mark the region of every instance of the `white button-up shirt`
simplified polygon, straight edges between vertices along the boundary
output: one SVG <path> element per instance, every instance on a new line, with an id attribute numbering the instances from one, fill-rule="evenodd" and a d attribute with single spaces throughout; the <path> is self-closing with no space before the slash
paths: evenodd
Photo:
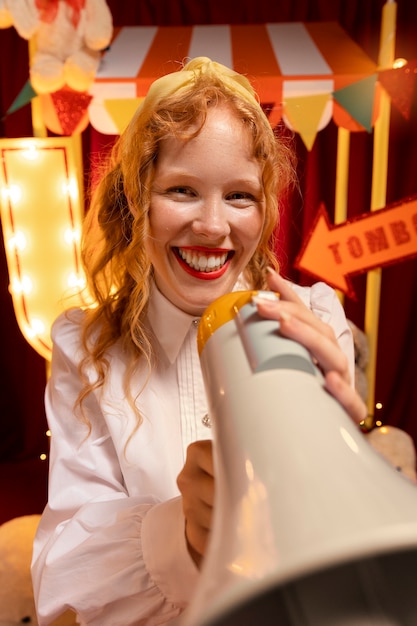
<path id="1" fill-rule="evenodd" d="M 81 310 L 59 317 L 53 328 L 54 346 L 51 373 L 46 392 L 46 410 L 51 433 L 49 499 L 35 539 L 32 572 L 40 626 L 48 623 L 70 607 L 76 612 L 81 623 L 96 626 L 115 626 L 152 625 L 168 623 L 181 613 L 191 599 L 198 577 L 198 572 L 186 549 L 181 501 L 176 483 L 177 476 L 184 464 L 187 446 L 194 440 L 211 438 L 211 430 L 204 425 L 207 406 L 196 343 L 197 321 L 175 307 L 154 288 L 149 302 L 148 321 L 154 335 L 153 346 L 156 358 L 151 372 L 138 370 L 132 380 L 131 389 L 142 416 L 142 423 L 136 429 L 136 416 L 126 398 L 123 382 L 125 363 L 122 347 L 118 342 L 108 351 L 109 369 L 104 386 L 90 395 L 85 404 L 85 412 L 91 424 L 90 435 L 83 421 L 74 417 L 74 403 L 82 386 L 77 367 L 83 354 L 80 342 Z M 322 319 L 332 325 L 342 348 L 349 358 L 352 380 L 354 376 L 353 341 L 342 307 L 334 291 L 321 282 L 310 288 L 294 287 L 307 306 Z"/>

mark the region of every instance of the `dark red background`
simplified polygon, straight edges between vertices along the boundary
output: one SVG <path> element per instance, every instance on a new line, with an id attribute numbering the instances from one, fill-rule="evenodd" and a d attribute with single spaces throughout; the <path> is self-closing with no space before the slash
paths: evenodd
<path id="1" fill-rule="evenodd" d="M 40 453 L 47 452 L 46 424 L 43 405 L 43 396 L 46 377 L 45 363 L 24 340 L 17 326 L 8 289 L 8 277 L 3 245 L 0 249 L 0 492 L 0 522 L 18 515 L 41 511 L 46 501 L 47 463 L 39 460 Z M 377 61 L 383 0 L 283 0 L 273 3 L 268 0 L 199 0 L 143 0 L 136 2 L 108 0 L 115 26 L 140 24 L 147 25 L 217 24 L 336 20 L 373 60 Z M 398 426 L 409 432 L 417 444 L 417 259 L 395 263 L 382 271 L 377 374 L 375 400 L 384 405 L 377 415 L 384 423 Z M 290 268 L 311 225 L 318 206 L 323 201 L 332 216 L 334 200 L 337 130 L 333 123 L 319 133 L 309 153 L 298 139 L 302 198 L 296 198 L 291 208 L 282 218 L 279 255 L 283 266 L 293 279 L 308 284 L 309 279 Z M 28 61 L 27 42 L 20 38 L 13 28 L 0 30 L 0 132 L 3 137 L 31 136 L 32 129 L 29 105 L 8 116 L 4 116 L 28 78 Z M 393 203 L 417 194 L 417 89 L 415 85 L 410 121 L 405 120 L 397 110 L 392 109 L 387 194 L 387 203 Z M 349 217 L 369 211 L 370 202 L 372 161 L 372 135 L 364 132 L 352 134 L 348 200 Z M 400 0 L 398 4 L 396 45 L 396 56 L 417 60 L 417 3 Z M 88 129 L 82 134 L 87 181 L 90 173 L 91 160 L 113 140 Z M 364 317 L 365 275 L 353 279 L 358 301 L 346 299 L 345 306 L 348 317 L 363 329 Z"/>

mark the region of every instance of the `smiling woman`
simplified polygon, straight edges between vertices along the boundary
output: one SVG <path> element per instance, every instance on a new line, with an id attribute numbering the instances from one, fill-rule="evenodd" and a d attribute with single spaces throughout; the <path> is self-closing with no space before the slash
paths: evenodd
<path id="1" fill-rule="evenodd" d="M 187 140 L 168 139 L 161 142 L 153 182 L 149 218 L 149 236 L 144 243 L 154 270 L 156 285 L 172 303 L 192 315 L 200 315 L 213 300 L 231 290 L 255 253 L 262 233 L 265 212 L 262 179 L 262 167 L 253 154 L 250 129 L 225 102 L 208 109 L 205 121 L 198 135 L 193 137 L 196 128 L 190 128 L 191 138 Z"/>
<path id="2" fill-rule="evenodd" d="M 201 315 L 212 301 L 233 291 L 271 289 L 281 295 L 272 305 L 260 299 L 256 304 L 260 315 L 269 318 L 280 332 L 304 345 L 321 368 L 327 388 L 357 423 L 367 411 L 353 387 L 354 360 L 352 335 L 335 292 L 321 282 L 309 288 L 296 286 L 278 274 L 272 238 L 283 194 L 295 181 L 293 147 L 274 133 L 247 78 L 205 57 L 191 60 L 183 69 L 157 80 L 116 145 L 108 169 L 98 186 L 84 226 L 82 255 L 93 305 L 61 314 L 53 326 L 54 348 L 45 402 L 51 436 L 49 497 L 34 544 L 33 581 L 40 626 L 48 624 L 69 606 L 77 613 L 81 624 L 104 625 L 167 624 L 182 613 L 192 599 L 210 534 L 215 482 L 207 402 L 197 348 L 197 329 Z"/>

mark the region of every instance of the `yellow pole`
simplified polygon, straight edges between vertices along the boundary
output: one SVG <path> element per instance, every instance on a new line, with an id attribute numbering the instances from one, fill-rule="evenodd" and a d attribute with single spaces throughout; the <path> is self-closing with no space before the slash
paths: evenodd
<path id="1" fill-rule="evenodd" d="M 347 217 L 348 193 L 349 166 L 350 144 L 350 131 L 339 126 L 338 131 L 337 151 L 336 174 L 335 201 L 335 213 L 334 220 L 335 224 L 340 224 L 346 221 Z M 344 296 L 343 292 L 338 291 L 338 297 L 343 305 L 344 300 Z"/>
<path id="2" fill-rule="evenodd" d="M 33 131 L 33 136 L 41 138 L 47 137 L 47 130 L 45 125 L 43 121 L 40 99 L 38 95 L 37 97 L 33 98 L 31 102 L 32 127 Z M 34 55 L 36 48 L 36 43 L 34 38 L 29 39 L 29 66 Z"/>
<path id="3" fill-rule="evenodd" d="M 43 120 L 40 99 L 38 95 L 32 99 L 31 104 L 32 132 L 34 137 L 44 138 L 48 135 L 46 127 Z M 29 66 L 31 65 L 31 61 L 36 50 L 36 43 L 34 38 L 30 38 L 28 43 L 29 61 Z M 50 376 L 50 362 L 45 358 L 46 378 L 48 380 Z"/>
<path id="4" fill-rule="evenodd" d="M 372 175 L 371 212 L 383 208 L 386 204 L 386 195 L 388 164 L 389 134 L 391 107 L 390 100 L 385 91 L 381 90 L 380 97 L 380 112 L 374 128 L 373 165 Z M 371 428 L 374 424 L 375 391 L 379 314 L 381 283 L 381 268 L 368 272 L 366 290 L 365 319 L 365 330 L 369 343 L 369 359 L 367 374 L 369 388 L 368 397 L 368 418 L 366 426 Z M 379 69 L 392 68 L 395 58 L 395 38 L 397 5 L 395 1 L 387 0 L 383 8 L 382 15 L 379 57 L 378 61 Z"/>
<path id="5" fill-rule="evenodd" d="M 31 112 L 33 136 L 39 138 L 44 138 L 48 137 L 48 132 L 45 124 L 43 118 L 41 103 L 39 95 L 31 100 Z M 77 180 L 81 198 L 82 198 L 83 182 L 83 177 L 82 173 L 83 169 L 82 158 L 82 147 L 81 134 L 71 136 L 71 140 L 72 148 L 76 164 L 77 164 Z M 34 38 L 31 38 L 28 43 L 29 59 L 29 66 L 31 61 L 36 50 L 36 42 Z M 45 358 L 46 370 L 46 378 L 49 379 L 50 375 L 50 361 Z"/>

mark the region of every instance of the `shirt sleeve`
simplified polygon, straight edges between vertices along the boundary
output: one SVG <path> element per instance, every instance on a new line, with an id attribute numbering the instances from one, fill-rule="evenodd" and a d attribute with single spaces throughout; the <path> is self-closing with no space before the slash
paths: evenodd
<path id="1" fill-rule="evenodd" d="M 51 375 L 47 387 L 45 400 L 51 435 L 49 498 L 35 537 L 32 565 L 32 577 L 39 624 L 45 626 L 67 609 L 75 611 L 81 624 L 96 626 L 107 624 L 142 625 L 164 624 L 178 616 L 188 603 L 198 576 L 198 571 L 189 555 L 185 541 L 181 499 L 176 497 L 160 502 L 154 495 L 130 496 L 125 485 L 115 449 L 95 395 L 90 393 L 86 407 L 86 414 L 91 424 L 90 434 L 82 421 L 74 416 L 74 405 L 80 386 L 77 364 L 76 330 L 70 321 L 61 319 L 53 330 L 54 346 Z"/>
<path id="2" fill-rule="evenodd" d="M 297 285 L 293 285 L 294 289 L 308 307 L 323 321 L 329 324 L 334 330 L 339 345 L 347 357 L 351 382 L 354 386 L 355 376 L 354 343 L 351 329 L 347 321 L 344 309 L 334 289 L 323 282 L 318 282 L 309 287 L 301 287 Z"/>

